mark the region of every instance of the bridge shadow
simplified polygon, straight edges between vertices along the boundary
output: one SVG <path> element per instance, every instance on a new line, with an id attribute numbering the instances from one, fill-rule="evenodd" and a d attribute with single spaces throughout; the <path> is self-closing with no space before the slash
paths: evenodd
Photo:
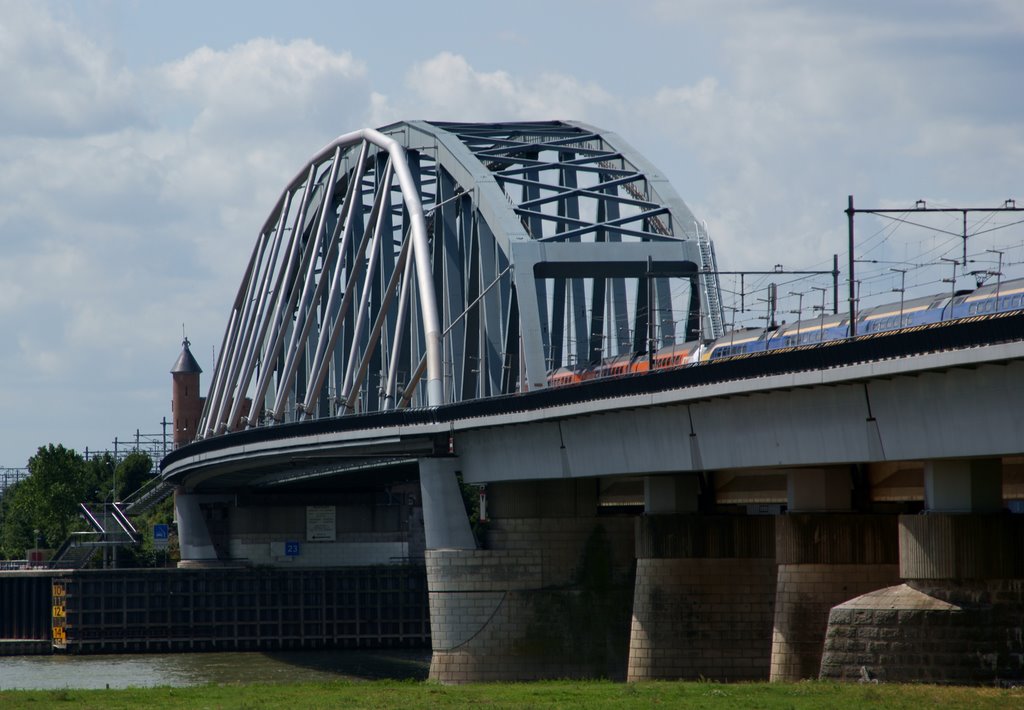
<path id="1" fill-rule="evenodd" d="M 427 680 L 431 655 L 430 649 L 377 649 L 373 650 L 351 649 L 339 650 L 286 651 L 264 652 L 260 654 L 277 664 L 287 665 L 306 671 L 335 675 L 341 678 L 372 680 L 382 679 L 405 680 Z"/>

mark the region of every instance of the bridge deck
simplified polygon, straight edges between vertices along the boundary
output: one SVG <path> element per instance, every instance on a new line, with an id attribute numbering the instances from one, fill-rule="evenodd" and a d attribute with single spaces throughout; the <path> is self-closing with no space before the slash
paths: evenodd
<path id="1" fill-rule="evenodd" d="M 359 415 L 248 430 L 204 440 L 179 449 L 163 461 L 163 477 L 176 481 L 205 470 L 204 476 L 252 471 L 254 464 L 267 468 L 300 458 L 317 458 L 320 466 L 332 459 L 345 461 L 359 469 L 394 465 L 418 456 L 448 454 L 449 437 L 493 428 L 572 419 L 625 410 L 638 410 L 767 392 L 892 378 L 1024 359 L 1024 311 L 923 327 L 898 333 L 870 335 L 823 345 L 795 348 L 625 377 L 594 380 L 576 385 L 428 408 Z M 682 462 L 679 470 L 688 470 L 692 462 Z"/>

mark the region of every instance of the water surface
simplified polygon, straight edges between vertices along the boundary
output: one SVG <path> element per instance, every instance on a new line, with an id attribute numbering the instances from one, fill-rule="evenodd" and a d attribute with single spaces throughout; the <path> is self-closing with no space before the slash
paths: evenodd
<path id="1" fill-rule="evenodd" d="M 429 665 L 430 651 L 315 651 L 211 653 L 79 655 L 59 655 L 0 657 L 0 689 L 90 689 L 218 684 L 278 683 L 385 678 L 426 678 Z"/>

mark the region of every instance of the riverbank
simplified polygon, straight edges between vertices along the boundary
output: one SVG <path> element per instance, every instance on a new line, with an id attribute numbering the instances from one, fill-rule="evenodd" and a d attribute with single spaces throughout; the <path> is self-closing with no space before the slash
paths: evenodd
<path id="1" fill-rule="evenodd" d="M 829 708 L 857 710 L 867 707 L 915 710 L 925 707 L 962 708 L 995 708 L 1024 707 L 1024 690 L 886 684 L 838 684 L 825 682 L 728 684 L 681 682 L 617 683 L 597 681 L 556 681 L 531 683 L 446 686 L 415 680 L 361 681 L 345 680 L 320 683 L 223 685 L 92 690 L 0 691 L 0 708 L 15 710 L 61 705 L 79 710 L 106 710 L 152 708 L 191 710 L 196 707 L 225 709 L 246 708 L 400 708 L 407 710 L 485 705 L 492 708 L 550 707 L 561 708 L 649 708 L 653 706 L 731 710 L 735 708 Z"/>

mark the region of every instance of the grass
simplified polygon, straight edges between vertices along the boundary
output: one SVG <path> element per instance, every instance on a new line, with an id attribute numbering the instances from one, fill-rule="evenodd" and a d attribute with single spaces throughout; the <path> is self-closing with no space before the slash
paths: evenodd
<path id="1" fill-rule="evenodd" d="M 556 681 L 445 686 L 423 681 L 341 681 L 328 683 L 224 685 L 211 685 L 181 688 L 168 687 L 115 690 L 88 690 L 0 691 L 0 708 L 7 710 L 61 708 L 108 710 L 150 708 L 201 710 L 226 709 L 398 708 L 403 709 L 479 706 L 490 708 L 690 708 L 725 709 L 874 708 L 924 710 L 928 708 L 1024 708 L 1024 688 L 1006 689 L 887 684 L 871 685 L 820 682 L 723 684 L 703 682 L 649 682 L 628 684 L 597 681 Z"/>

